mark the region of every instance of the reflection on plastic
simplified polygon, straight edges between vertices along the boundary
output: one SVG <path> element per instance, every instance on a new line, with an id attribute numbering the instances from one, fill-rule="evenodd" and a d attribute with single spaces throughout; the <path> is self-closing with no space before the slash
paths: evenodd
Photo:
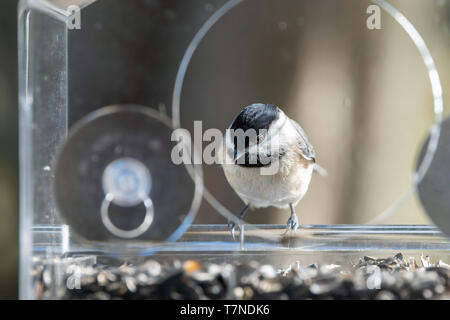
<path id="1" fill-rule="evenodd" d="M 410 187 L 404 193 L 400 198 L 370 221 L 366 224 L 374 224 L 381 223 L 391 217 L 404 202 L 409 199 L 427 171 L 433 159 L 439 140 L 440 128 L 440 124 L 442 120 L 443 106 L 442 87 L 437 69 L 434 61 L 429 50 L 420 34 L 406 17 L 386 0 L 371 0 L 374 4 L 378 5 L 382 8 L 404 29 L 419 51 L 426 66 L 432 89 L 434 104 L 435 124 L 431 127 L 430 132 L 431 136 L 426 153 L 422 161 L 413 175 Z M 181 125 L 181 113 L 180 108 L 182 91 L 186 73 L 192 58 L 197 48 L 201 42 L 214 25 L 225 15 L 245 0 L 230 0 L 215 12 L 203 25 L 194 37 L 186 50 L 177 73 L 172 99 L 172 118 L 174 128 L 179 128 Z M 217 212 L 227 219 L 241 225 L 247 222 L 238 218 L 212 195 L 205 186 L 202 193 L 209 204 L 214 207 Z M 191 178 L 195 179 L 193 172 L 189 170 Z M 200 152 L 198 149 L 193 152 Z"/>

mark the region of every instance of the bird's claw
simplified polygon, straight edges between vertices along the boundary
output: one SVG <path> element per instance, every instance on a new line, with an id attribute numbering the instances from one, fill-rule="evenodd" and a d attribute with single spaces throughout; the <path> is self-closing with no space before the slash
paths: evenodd
<path id="1" fill-rule="evenodd" d="M 235 222 L 231 221 L 228 223 L 228 227 L 230 228 L 232 239 L 235 240 L 235 235 L 236 229 L 240 229 L 238 225 Z"/>
<path id="2" fill-rule="evenodd" d="M 298 217 L 294 214 L 295 215 L 291 215 L 291 216 L 288 220 L 286 226 L 286 230 L 285 234 L 289 232 L 290 231 L 295 231 L 297 230 L 299 226 Z"/>

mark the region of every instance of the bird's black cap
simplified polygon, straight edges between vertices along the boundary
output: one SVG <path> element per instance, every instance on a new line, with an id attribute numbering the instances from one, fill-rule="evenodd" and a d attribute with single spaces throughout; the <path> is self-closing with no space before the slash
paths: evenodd
<path id="1" fill-rule="evenodd" d="M 276 105 L 270 104 L 257 103 L 248 106 L 243 109 L 235 119 L 229 128 L 234 130 L 241 129 L 245 131 L 249 129 L 253 129 L 257 131 L 263 129 L 268 129 L 271 123 L 279 118 L 280 110 Z"/>
<path id="2" fill-rule="evenodd" d="M 231 124 L 230 129 L 235 131 L 240 129 L 245 132 L 248 130 L 255 130 L 257 134 L 257 139 L 256 143 L 260 143 L 260 139 L 266 138 L 260 135 L 260 130 L 268 130 L 271 124 L 279 118 L 280 110 L 277 106 L 270 104 L 257 103 L 248 106 L 243 109 Z M 249 158 L 249 154 L 245 153 L 245 162 L 241 163 L 235 162 L 239 165 L 245 167 L 261 167 L 270 165 L 270 161 L 263 164 L 258 154 L 252 163 Z M 237 136 L 234 136 L 234 157 L 236 157 L 238 150 Z M 245 136 L 245 149 L 247 149 L 250 143 L 249 139 Z"/>

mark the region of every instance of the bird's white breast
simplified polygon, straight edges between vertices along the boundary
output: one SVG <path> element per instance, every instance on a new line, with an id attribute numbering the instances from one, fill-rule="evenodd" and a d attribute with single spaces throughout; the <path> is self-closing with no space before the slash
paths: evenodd
<path id="1" fill-rule="evenodd" d="M 305 159 L 295 150 L 288 150 L 284 156 L 279 160 L 279 167 L 275 174 L 271 175 L 265 175 L 261 174 L 261 168 L 256 168 L 242 167 L 235 164 L 228 163 L 223 164 L 224 173 L 229 183 L 244 202 L 249 203 L 254 207 L 264 207 L 273 206 L 281 208 L 287 208 L 291 202 L 294 206 L 300 201 L 307 191 L 311 178 L 313 170 L 313 163 Z"/>

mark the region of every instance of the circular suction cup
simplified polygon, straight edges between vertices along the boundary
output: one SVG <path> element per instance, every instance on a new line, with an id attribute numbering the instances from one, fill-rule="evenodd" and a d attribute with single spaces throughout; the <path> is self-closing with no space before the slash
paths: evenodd
<path id="1" fill-rule="evenodd" d="M 122 105 L 102 108 L 84 118 L 74 126 L 58 153 L 55 166 L 54 191 L 57 208 L 62 219 L 77 234 L 85 240 L 92 242 L 99 242 L 142 241 L 156 243 L 175 240 L 182 235 L 194 218 L 201 201 L 201 174 L 195 174 L 196 178 L 192 179 L 184 166 L 173 164 L 171 157 L 172 150 L 177 142 L 171 141 L 172 131 L 171 120 L 150 108 L 136 105 Z"/>
<path id="2" fill-rule="evenodd" d="M 440 136 L 433 159 L 427 171 L 418 185 L 417 189 L 420 201 L 424 209 L 433 222 L 450 237 L 450 118 L 447 118 L 441 123 Z M 421 150 L 418 161 L 417 168 L 421 164 L 423 160 L 430 143 L 430 137 L 428 137 Z"/>

